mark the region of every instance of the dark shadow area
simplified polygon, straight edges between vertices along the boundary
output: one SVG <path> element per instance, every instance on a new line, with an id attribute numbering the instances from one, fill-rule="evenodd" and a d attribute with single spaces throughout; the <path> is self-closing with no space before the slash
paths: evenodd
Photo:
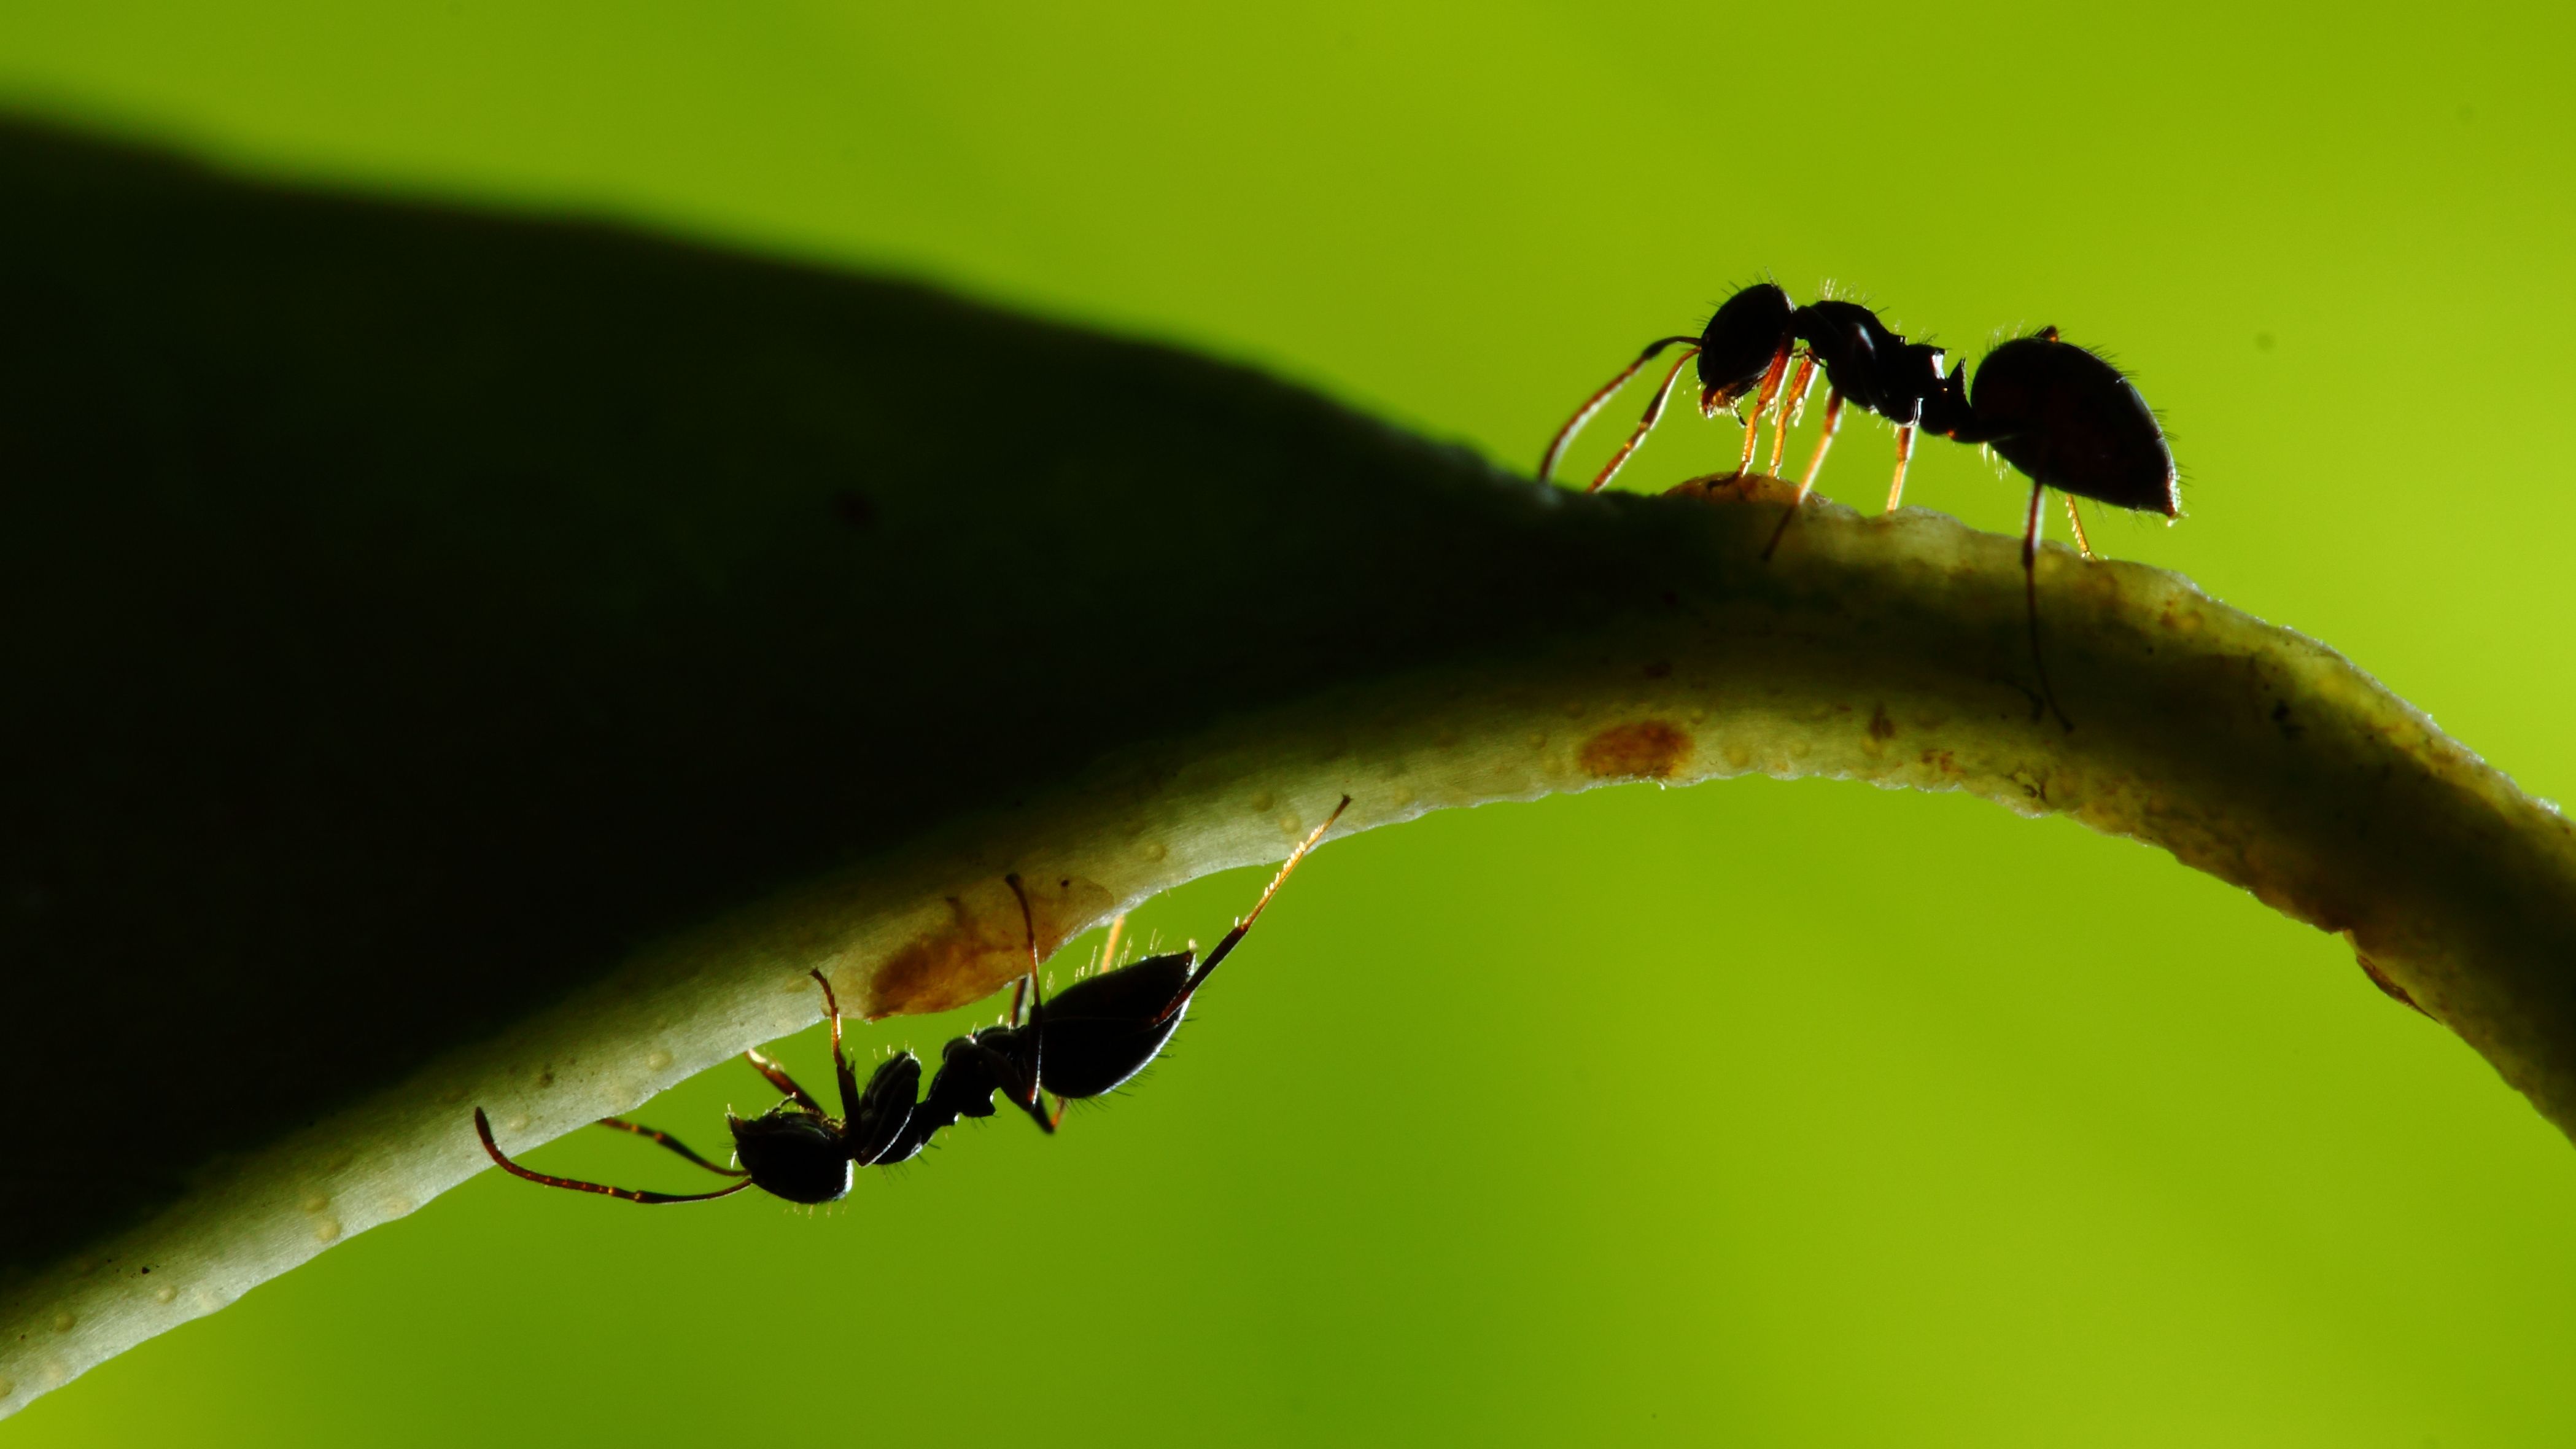
<path id="1" fill-rule="evenodd" d="M 643 942 L 817 872 L 891 848 L 965 809 L 1009 804 L 1110 750 L 1350 680 L 1528 640 L 1572 597 L 1614 608 L 1656 586 L 1634 540 L 1566 516 L 1599 513 L 1244 370 L 999 314 L 921 289 L 721 253 L 617 230 L 295 192 L 21 125 L 0 141 L 0 911 L 0 1076 L 11 1132 L 0 1162 L 0 1272 L 129 1225 L 219 1155 L 257 1148 L 596 978 Z"/>

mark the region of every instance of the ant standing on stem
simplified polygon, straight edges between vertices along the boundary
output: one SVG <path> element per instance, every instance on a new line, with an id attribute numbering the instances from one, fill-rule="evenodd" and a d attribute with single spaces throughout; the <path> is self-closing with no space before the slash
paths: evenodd
<path id="1" fill-rule="evenodd" d="M 965 1117 L 990 1117 L 994 1092 L 1002 1092 L 1052 1134 L 1069 1101 L 1101 1095 L 1126 1082 L 1153 1060 L 1176 1030 L 1193 996 L 1242 939 L 1303 857 L 1315 847 L 1352 802 L 1348 795 L 1287 859 L 1251 910 L 1200 963 L 1192 950 L 1157 955 L 1099 973 L 1047 999 L 1039 991 L 1040 962 L 1028 897 L 1017 873 L 1006 877 L 1023 916 L 1031 968 L 1016 989 L 1009 1021 L 949 1041 L 927 1097 L 915 1103 L 922 1064 L 907 1050 L 885 1061 L 861 1090 L 843 1047 L 841 1018 L 832 988 L 819 971 L 810 972 L 823 991 L 844 1115 L 835 1119 L 777 1063 L 754 1048 L 745 1059 L 789 1100 L 751 1120 L 727 1114 L 740 1168 L 715 1165 L 666 1133 L 612 1116 L 596 1124 L 646 1137 L 701 1168 L 741 1181 L 698 1195 L 650 1192 L 537 1173 L 512 1161 L 499 1149 L 484 1108 L 474 1109 L 475 1129 L 488 1156 L 504 1171 L 545 1186 L 598 1194 L 646 1205 L 709 1201 L 756 1186 L 790 1202 L 821 1205 L 847 1195 L 857 1166 L 889 1166 L 916 1157 L 936 1133 Z M 1059 1098 L 1051 1112 L 1042 1105 L 1042 1091 Z"/>
<path id="2" fill-rule="evenodd" d="M 1701 335 L 1659 338 L 1580 408 L 1556 434 L 1539 464 L 1538 477 L 1545 482 L 1575 435 L 1638 370 L 1673 346 L 1685 347 L 1632 433 L 1586 490 L 1604 487 L 1654 427 L 1682 368 L 1696 357 L 1706 417 L 1754 391 L 1738 475 L 1752 469 L 1762 417 L 1779 401 L 1769 468 L 1777 470 L 1790 427 L 1820 366 L 1829 386 L 1822 430 L 1792 502 L 1762 553 L 1768 559 L 1813 488 L 1846 399 L 1897 424 L 1897 460 L 1887 507 L 1898 507 L 1916 430 L 1986 446 L 2034 481 L 2021 550 L 2032 655 L 2048 708 L 2072 728 L 2054 696 L 2039 645 L 2035 568 L 2045 490 L 2054 486 L 2064 493 L 2078 548 L 2092 558 L 2074 503 L 2075 496 L 2170 518 L 2179 515 L 2178 474 L 2155 415 L 2125 375 L 2091 351 L 2062 341 L 2055 327 L 1998 345 L 1978 367 L 1972 389 L 1964 371 L 1945 374 L 1943 349 L 1906 340 L 1859 304 L 1828 300 L 1795 307 L 1776 284 L 1761 283 L 1742 289 L 1718 308 Z"/>

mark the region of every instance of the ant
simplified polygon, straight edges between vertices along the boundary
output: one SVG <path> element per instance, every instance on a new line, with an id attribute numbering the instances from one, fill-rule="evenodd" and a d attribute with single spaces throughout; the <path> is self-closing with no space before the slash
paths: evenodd
<path id="1" fill-rule="evenodd" d="M 1777 470 L 1786 437 L 1820 366 L 1829 385 L 1823 428 L 1789 507 L 1762 553 L 1767 560 L 1812 490 L 1847 400 L 1897 423 L 1897 460 L 1887 507 L 1898 508 L 1916 431 L 1987 446 L 2034 482 L 2021 549 L 2031 647 L 2047 707 L 2068 729 L 2040 654 L 2035 569 L 2045 491 L 2060 489 L 2082 555 L 2093 557 L 2072 500 L 2077 496 L 2170 518 L 2179 515 L 2178 473 L 2155 415 L 2130 381 L 2101 356 L 2062 340 L 2055 326 L 1998 345 L 1978 366 L 1972 388 L 1965 370 L 1945 373 L 1943 348 L 1908 341 L 1859 304 L 1827 300 L 1795 308 L 1779 286 L 1760 282 L 1737 292 L 1718 308 L 1701 335 L 1659 338 L 1585 403 L 1553 438 L 1538 468 L 1544 482 L 1575 435 L 1627 380 L 1671 346 L 1685 347 L 1634 430 L 1586 491 L 1604 487 L 1655 425 L 1683 366 L 1697 358 L 1705 417 L 1754 391 L 1738 475 L 1752 468 L 1762 417 L 1779 398 L 1770 468 Z"/>
<path id="2" fill-rule="evenodd" d="M 848 1194 L 858 1166 L 889 1166 L 915 1158 L 935 1134 L 964 1117 L 990 1117 L 994 1092 L 1002 1092 L 1052 1134 L 1070 1102 L 1112 1091 L 1150 1064 L 1176 1030 L 1192 998 L 1250 929 L 1294 868 L 1351 805 L 1348 795 L 1285 861 L 1253 908 L 1201 963 L 1190 950 L 1153 956 L 1097 974 L 1047 999 L 1038 990 L 1040 963 L 1028 895 L 1017 873 L 1006 876 L 1022 913 L 1031 967 L 1015 991 L 1011 1020 L 949 1041 L 927 1097 L 915 1103 L 922 1066 L 909 1050 L 882 1063 L 862 1091 L 843 1048 L 841 1014 L 829 980 L 809 971 L 824 993 L 843 1114 L 835 1119 L 780 1066 L 755 1049 L 745 1059 L 790 1100 L 754 1119 L 726 1115 L 741 1168 L 719 1167 L 664 1132 L 611 1116 L 596 1124 L 639 1135 L 712 1172 L 741 1179 L 726 1188 L 691 1195 L 648 1192 L 533 1172 L 500 1152 L 484 1108 L 475 1108 L 475 1127 L 488 1156 L 506 1172 L 542 1185 L 605 1195 L 645 1205 L 709 1201 L 755 1186 L 800 1205 L 833 1202 Z M 1042 1105 L 1042 1091 L 1057 1095 L 1052 1112 Z"/>
<path id="3" fill-rule="evenodd" d="M 1318 844 L 1352 802 L 1348 794 L 1287 858 L 1251 910 L 1219 942 L 1202 963 L 1191 949 L 1148 956 L 1126 966 L 1104 970 L 1046 999 L 1038 993 L 1040 963 L 1032 925 L 1028 929 L 1030 969 L 1015 992 L 1010 1020 L 951 1040 L 943 1049 L 941 1066 L 896 1152 L 907 1157 L 906 1143 L 921 1142 L 964 1117 L 990 1117 L 996 1091 L 1029 1115 L 1041 1130 L 1053 1134 L 1071 1101 L 1102 1096 L 1137 1075 L 1159 1054 L 1181 1022 L 1191 1000 L 1247 933 L 1302 859 Z M 1027 923 L 1030 909 L 1020 878 L 1007 876 Z M 1042 1101 L 1046 1092 L 1057 1098 L 1051 1110 Z"/>

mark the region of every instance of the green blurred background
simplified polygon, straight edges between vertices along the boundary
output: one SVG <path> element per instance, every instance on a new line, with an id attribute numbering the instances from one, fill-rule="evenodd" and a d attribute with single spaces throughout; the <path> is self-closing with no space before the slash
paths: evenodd
<path id="1" fill-rule="evenodd" d="M 999 1120 L 815 1218 L 759 1200 L 653 1213 L 486 1176 L 40 1401 L 0 1433 L 20 1444 L 447 1443 L 502 1434 L 625 1441 L 1186 1443 L 1637 1440 L 1782 1445 L 2561 1445 L 2576 1441 L 2576 1153 L 2461 1044 L 2372 991 L 2343 947 L 2152 851 L 1965 799 L 1755 779 L 1667 794 L 1645 786 L 1439 817 L 1323 850 L 1149 1077 L 1054 1140 Z M 1827 280 L 1961 351 L 2048 322 L 2120 359 L 2166 416 L 2187 481 L 2184 523 L 2097 522 L 2097 548 L 2185 571 L 2221 598 L 2332 642 L 2544 797 L 2576 792 L 2564 555 L 2576 514 L 2565 412 L 2576 391 L 2576 103 L 2562 73 L 2576 25 L 2560 7 L 1452 6 L 418 4 L 10 3 L 0 6 L 0 87 L 19 104 L 304 177 L 618 217 L 769 251 L 923 276 L 984 297 L 1245 359 L 1525 468 L 1568 408 L 1651 336 L 1694 329 L 1733 286 L 1769 274 L 1806 298 Z M 1934 441 L 1918 453 L 1909 500 L 2010 531 L 2023 494 L 1972 451 Z M 697 1184 L 644 1145 L 593 1132 L 533 1154 L 543 1168 L 676 1188 Z M 1624 480 L 1648 488 L 1732 463 L 1735 429 L 1676 416 Z M 1259 887 L 1248 871 L 1153 902 L 1138 929 L 1210 941 Z M 766 1097 L 734 1064 L 637 1114 L 713 1147 L 721 1108 Z M 1867 508 L 1883 496 L 1887 431 L 1848 423 L 1823 488 Z M 859 1045 L 935 1048 L 965 1017 L 864 1028 Z M 1030 379 L 1000 355 L 959 384 L 1006 410 Z M 812 1032 L 779 1048 L 811 1080 L 823 1048 Z"/>

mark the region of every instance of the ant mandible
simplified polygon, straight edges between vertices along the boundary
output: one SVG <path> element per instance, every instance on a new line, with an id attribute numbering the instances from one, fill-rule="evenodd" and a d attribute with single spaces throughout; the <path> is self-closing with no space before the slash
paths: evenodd
<path id="1" fill-rule="evenodd" d="M 1154 955 L 1085 978 L 1048 999 L 1038 989 L 1040 963 L 1032 924 L 1028 931 L 1030 968 L 1016 992 L 1009 1021 L 953 1039 L 943 1049 L 940 1071 L 886 1160 L 900 1160 L 961 1117 L 990 1117 L 996 1092 L 1027 1113 L 1042 1131 L 1054 1133 L 1069 1102 L 1103 1095 L 1131 1079 L 1158 1055 L 1179 1025 L 1193 997 L 1242 940 L 1302 859 L 1316 846 L 1352 803 L 1347 795 L 1286 859 L 1250 912 L 1231 928 L 1203 962 L 1190 950 Z M 1028 899 L 1017 874 L 1007 877 L 1028 921 Z M 1047 1092 L 1058 1098 L 1051 1111 L 1042 1100 Z"/>
<path id="2" fill-rule="evenodd" d="M 1999 345 L 1979 364 L 1972 387 L 1965 371 L 1944 373 L 1942 348 L 1908 341 L 1859 304 L 1827 300 L 1795 308 L 1777 285 L 1762 282 L 1741 290 L 1719 307 L 1701 335 L 1659 338 L 1581 407 L 1552 440 L 1537 474 L 1544 482 L 1575 435 L 1628 379 L 1671 346 L 1685 346 L 1638 425 L 1586 491 L 1605 486 L 1656 424 L 1683 366 L 1697 358 L 1704 416 L 1756 391 L 1738 472 L 1752 468 L 1762 418 L 1779 398 L 1770 468 L 1777 470 L 1788 429 L 1821 366 L 1829 394 L 1821 432 L 1792 502 L 1762 553 L 1767 560 L 1809 496 L 1847 400 L 1897 423 L 1897 461 L 1887 507 L 1898 507 L 1916 430 L 1986 446 L 2034 481 L 2021 548 L 2030 642 L 2046 705 L 2067 726 L 2040 653 L 2035 566 L 2046 489 L 2064 493 L 2079 550 L 2092 557 L 2072 500 L 2079 495 L 2121 508 L 2173 517 L 2179 513 L 2178 474 L 2160 424 L 2133 384 L 2101 356 L 2062 340 L 2055 326 Z M 1798 370 L 1782 390 L 1794 354 Z"/>
<path id="3" fill-rule="evenodd" d="M 600 1119 L 597 1125 L 639 1135 L 712 1172 L 741 1179 L 730 1186 L 699 1194 L 670 1194 L 630 1189 L 537 1173 L 514 1162 L 499 1149 L 484 1108 L 476 1106 L 473 1120 L 482 1145 L 497 1166 L 516 1176 L 551 1187 L 599 1194 L 646 1205 L 709 1201 L 756 1186 L 787 1201 L 807 1205 L 837 1201 L 851 1189 L 856 1166 L 882 1166 L 909 1158 L 921 1149 L 905 1130 L 913 1114 L 922 1065 L 908 1050 L 882 1063 L 862 1091 L 843 1048 L 842 1019 L 831 984 L 818 970 L 811 973 L 824 994 L 843 1115 L 835 1119 L 777 1063 L 754 1048 L 745 1052 L 746 1061 L 789 1100 L 751 1120 L 726 1114 L 740 1168 L 723 1167 L 708 1161 L 669 1134 L 615 1117 Z M 897 1157 L 892 1150 L 909 1141 L 910 1148 Z"/>

